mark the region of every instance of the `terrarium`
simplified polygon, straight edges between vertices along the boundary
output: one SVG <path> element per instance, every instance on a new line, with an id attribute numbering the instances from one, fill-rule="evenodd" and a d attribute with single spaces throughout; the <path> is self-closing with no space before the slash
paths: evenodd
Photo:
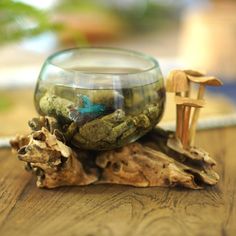
<path id="1" fill-rule="evenodd" d="M 158 62 L 152 57 L 139 53 L 127 50 L 104 48 L 76 48 L 58 52 L 54 54 L 47 59 L 43 66 L 39 76 L 35 92 L 35 105 L 37 110 L 40 115 L 54 117 L 57 121 L 66 138 L 76 147 L 81 149 L 96 150 L 104 150 L 117 148 L 125 145 L 138 139 L 149 131 L 153 129 L 160 120 L 164 110 L 165 98 L 165 92 L 163 78 Z"/>
<path id="2" fill-rule="evenodd" d="M 166 92 L 175 94 L 174 99 L 176 106 L 176 127 L 175 132 L 162 129 L 156 125 L 160 120 L 163 113 L 165 102 L 165 92 L 163 78 L 157 61 L 151 57 L 136 52 L 125 50 L 101 48 L 77 48 L 56 53 L 47 59 L 40 73 L 35 92 L 35 105 L 40 116 L 32 118 L 28 123 L 31 130 L 30 134 L 18 135 L 10 141 L 13 150 L 17 151 L 18 159 L 26 163 L 26 170 L 30 171 L 37 176 L 37 187 L 50 189 L 62 186 L 98 184 L 120 184 L 140 187 L 157 186 L 182 186 L 193 189 L 198 189 L 211 185 L 215 185 L 220 177 L 214 169 L 216 163 L 212 157 L 204 150 L 195 146 L 195 137 L 199 114 L 205 103 L 204 96 L 205 86 L 221 86 L 222 82 L 217 78 L 192 69 L 182 70 L 172 70 L 166 78 Z M 197 97 L 190 91 L 198 85 Z"/>

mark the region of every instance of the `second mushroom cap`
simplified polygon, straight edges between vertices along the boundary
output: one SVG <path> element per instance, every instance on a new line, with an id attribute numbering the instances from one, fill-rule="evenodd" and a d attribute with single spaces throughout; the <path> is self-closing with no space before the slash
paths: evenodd
<path id="1" fill-rule="evenodd" d="M 220 80 L 213 76 L 191 76 L 189 75 L 187 76 L 189 80 L 196 83 L 201 84 L 212 86 L 221 86 L 222 84 L 222 82 Z"/>

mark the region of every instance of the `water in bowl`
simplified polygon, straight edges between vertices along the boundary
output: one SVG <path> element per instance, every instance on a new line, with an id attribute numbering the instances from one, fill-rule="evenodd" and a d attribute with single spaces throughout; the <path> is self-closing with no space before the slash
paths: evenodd
<path id="1" fill-rule="evenodd" d="M 78 70 L 78 73 L 88 74 L 95 73 L 97 77 L 96 83 L 90 84 L 83 79 L 84 84 L 78 82 L 78 85 L 63 81 L 57 83 L 53 80 L 41 81 L 40 86 L 36 89 L 35 96 L 35 102 L 37 110 L 41 114 L 55 117 L 61 125 L 63 127 L 73 126 L 75 130 L 72 142 L 80 148 L 100 150 L 114 148 L 122 146 L 126 143 L 134 141 L 145 133 L 149 131 L 159 122 L 164 110 L 165 94 L 163 80 L 157 80 L 150 83 L 147 78 L 138 78 L 137 83 L 128 84 L 125 80 L 116 80 L 116 76 L 134 73 L 139 73 L 140 69 L 128 68 L 95 68 L 87 67 L 83 68 L 70 68 L 74 71 Z M 102 76 L 104 73 L 111 74 L 112 78 L 110 81 L 111 84 L 107 84 L 107 77 L 104 81 Z"/>

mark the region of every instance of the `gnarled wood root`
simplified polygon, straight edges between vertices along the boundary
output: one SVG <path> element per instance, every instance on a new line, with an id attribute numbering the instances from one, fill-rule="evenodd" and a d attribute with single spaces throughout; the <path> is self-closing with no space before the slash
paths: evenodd
<path id="1" fill-rule="evenodd" d="M 54 188 L 59 186 L 72 185 L 87 185 L 94 182 L 98 180 L 97 169 L 91 168 L 89 172 L 85 171 L 84 167 L 78 157 L 77 153 L 71 149 L 71 148 L 60 141 L 55 134 L 51 134 L 46 128 L 42 127 L 40 131 L 35 131 L 30 135 L 28 137 L 24 137 L 24 140 L 28 140 L 28 142 L 22 142 L 22 137 L 16 137 L 16 139 L 12 140 L 11 143 L 13 147 L 18 147 L 18 159 L 27 163 L 26 168 L 32 171 L 36 174 L 37 178 L 37 186 L 39 187 Z M 21 144 L 25 144 L 22 147 Z"/>
<path id="2" fill-rule="evenodd" d="M 213 185 L 217 183 L 219 179 L 218 174 L 212 169 L 216 162 L 205 151 L 193 147 L 188 150 L 184 149 L 178 139 L 176 139 L 173 133 L 158 129 L 152 131 L 138 141 L 127 145 L 118 149 L 108 151 L 96 152 L 84 151 L 76 149 L 70 145 L 69 147 L 62 133 L 59 129 L 54 119 L 50 117 L 42 117 L 40 118 L 35 118 L 29 123 L 33 131 L 29 136 L 19 136 L 11 141 L 12 146 L 18 153 L 18 158 L 27 163 L 27 168 L 37 174 L 37 187 L 54 188 L 59 186 L 72 185 L 87 185 L 93 183 L 108 183 L 123 184 L 141 187 L 154 186 L 182 186 L 193 189 L 201 188 L 207 185 Z"/>

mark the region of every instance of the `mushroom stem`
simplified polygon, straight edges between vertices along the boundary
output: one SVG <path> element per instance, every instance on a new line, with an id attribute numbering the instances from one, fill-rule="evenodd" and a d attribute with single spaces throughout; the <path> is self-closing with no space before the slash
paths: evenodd
<path id="1" fill-rule="evenodd" d="M 176 133 L 177 139 L 178 137 L 181 141 L 182 134 L 183 118 L 183 106 L 181 105 L 176 105 Z M 179 92 L 175 94 L 178 96 L 181 96 L 181 93 Z"/>
<path id="2" fill-rule="evenodd" d="M 190 106 L 185 106 L 184 109 L 184 117 L 183 122 L 182 137 L 182 143 L 184 148 L 187 148 L 188 144 L 189 132 L 188 128 L 189 130 L 189 122 L 190 118 L 191 108 Z"/>
<path id="3" fill-rule="evenodd" d="M 191 86 L 190 81 L 188 81 L 188 90 L 184 92 L 184 96 L 186 97 L 190 97 L 191 95 L 191 88 L 190 84 Z"/>
<path id="4" fill-rule="evenodd" d="M 190 128 L 189 133 L 189 137 L 190 137 L 189 141 L 189 145 L 192 146 L 194 146 L 195 142 L 195 138 L 196 134 L 197 123 L 200 113 L 200 108 L 195 108 L 192 119 Z M 198 97 L 196 98 L 200 99 L 203 99 L 205 91 L 205 87 L 204 84 L 200 84 L 198 92 Z"/>

